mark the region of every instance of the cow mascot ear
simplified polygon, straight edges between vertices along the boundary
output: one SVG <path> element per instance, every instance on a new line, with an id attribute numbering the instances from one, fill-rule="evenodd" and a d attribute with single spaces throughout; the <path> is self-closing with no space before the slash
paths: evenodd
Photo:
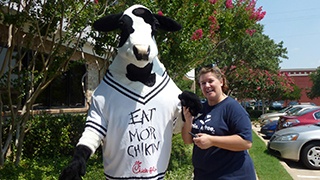
<path id="1" fill-rule="evenodd" d="M 119 20 L 123 13 L 117 13 L 119 14 L 114 14 L 103 17 L 97 20 L 93 23 L 93 26 L 95 30 L 103 32 L 109 32 L 114 30 L 119 29 L 119 28 L 121 24 L 119 24 Z"/>
<path id="2" fill-rule="evenodd" d="M 178 97 L 180 99 L 182 107 L 183 106 L 185 106 L 190 109 L 189 110 L 192 116 L 197 116 L 199 112 L 200 112 L 202 108 L 202 104 L 198 96 L 195 94 L 191 92 L 187 91 L 183 91 Z M 183 121 L 185 121 L 184 117 L 183 116 Z"/>
<path id="3" fill-rule="evenodd" d="M 159 24 L 158 23 L 158 28 L 162 30 L 171 32 L 178 31 L 182 28 L 182 26 L 172 19 L 168 17 L 157 14 L 153 14 L 156 19 L 157 19 Z"/>
<path id="4" fill-rule="evenodd" d="M 114 14 L 103 17 L 94 22 L 93 25 L 94 29 L 98 31 L 105 32 L 109 32 L 118 29 L 120 29 L 121 23 L 119 23 L 120 18 L 122 17 L 123 13 L 117 13 L 119 14 Z M 170 32 L 179 31 L 182 27 L 181 25 L 174 20 L 168 17 L 156 14 L 153 14 L 154 17 L 157 21 L 157 28 L 162 30 Z"/>

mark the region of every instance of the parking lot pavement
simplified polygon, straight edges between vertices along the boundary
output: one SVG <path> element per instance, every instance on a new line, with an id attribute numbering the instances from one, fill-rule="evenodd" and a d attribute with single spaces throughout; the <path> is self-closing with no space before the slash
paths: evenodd
<path id="1" fill-rule="evenodd" d="M 301 165 L 300 163 L 288 160 L 279 160 L 280 162 L 287 171 L 291 176 L 293 179 L 294 180 L 320 180 L 320 170 L 314 170 L 308 169 Z M 253 131 L 265 142 L 266 146 L 269 140 L 263 137 L 263 134 L 259 133 L 260 129 L 260 125 L 258 124 L 253 124 L 252 127 Z"/>

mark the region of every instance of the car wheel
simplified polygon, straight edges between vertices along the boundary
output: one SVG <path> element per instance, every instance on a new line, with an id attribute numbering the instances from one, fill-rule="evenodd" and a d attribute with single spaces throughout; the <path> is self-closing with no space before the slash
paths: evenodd
<path id="1" fill-rule="evenodd" d="M 301 161 L 307 168 L 311 169 L 320 170 L 320 142 L 312 142 L 303 148 L 301 154 Z"/>

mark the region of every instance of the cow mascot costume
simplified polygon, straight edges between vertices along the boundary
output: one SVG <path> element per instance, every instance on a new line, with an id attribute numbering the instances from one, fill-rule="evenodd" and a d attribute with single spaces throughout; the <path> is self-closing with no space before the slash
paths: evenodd
<path id="1" fill-rule="evenodd" d="M 59 179 L 81 179 L 85 174 L 87 160 L 101 144 L 103 153 L 104 173 L 107 179 L 164 179 L 170 156 L 172 135 L 175 132 L 180 132 L 182 126 L 181 105 L 187 103 L 197 105 L 189 108 L 198 112 L 200 104 L 199 100 L 194 94 L 187 92 L 182 93 L 167 74 L 165 68 L 157 57 L 158 51 L 154 36 L 157 29 L 168 31 L 177 31 L 182 28 L 178 23 L 167 17 L 151 13 L 147 8 L 141 5 L 133 5 L 122 13 L 110 15 L 97 20 L 93 25 L 94 29 L 101 32 L 109 32 L 117 29 L 121 30 L 118 52 L 102 81 L 93 93 L 84 131 L 76 147 L 72 161 L 62 172 Z"/>

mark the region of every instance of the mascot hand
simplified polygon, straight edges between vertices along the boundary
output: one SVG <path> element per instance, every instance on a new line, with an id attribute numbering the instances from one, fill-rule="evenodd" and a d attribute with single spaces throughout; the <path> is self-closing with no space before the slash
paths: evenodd
<path id="1" fill-rule="evenodd" d="M 87 146 L 82 145 L 78 145 L 75 150 L 75 152 L 71 163 L 64 169 L 60 175 L 59 180 L 80 180 L 82 179 L 81 176 L 84 176 L 86 172 L 86 163 L 92 152 Z"/>
<path id="2" fill-rule="evenodd" d="M 202 108 L 202 104 L 198 96 L 195 94 L 191 92 L 187 91 L 183 91 L 178 97 L 180 99 L 182 106 L 185 106 L 190 109 L 189 110 L 192 116 L 196 116 L 200 111 Z"/>

